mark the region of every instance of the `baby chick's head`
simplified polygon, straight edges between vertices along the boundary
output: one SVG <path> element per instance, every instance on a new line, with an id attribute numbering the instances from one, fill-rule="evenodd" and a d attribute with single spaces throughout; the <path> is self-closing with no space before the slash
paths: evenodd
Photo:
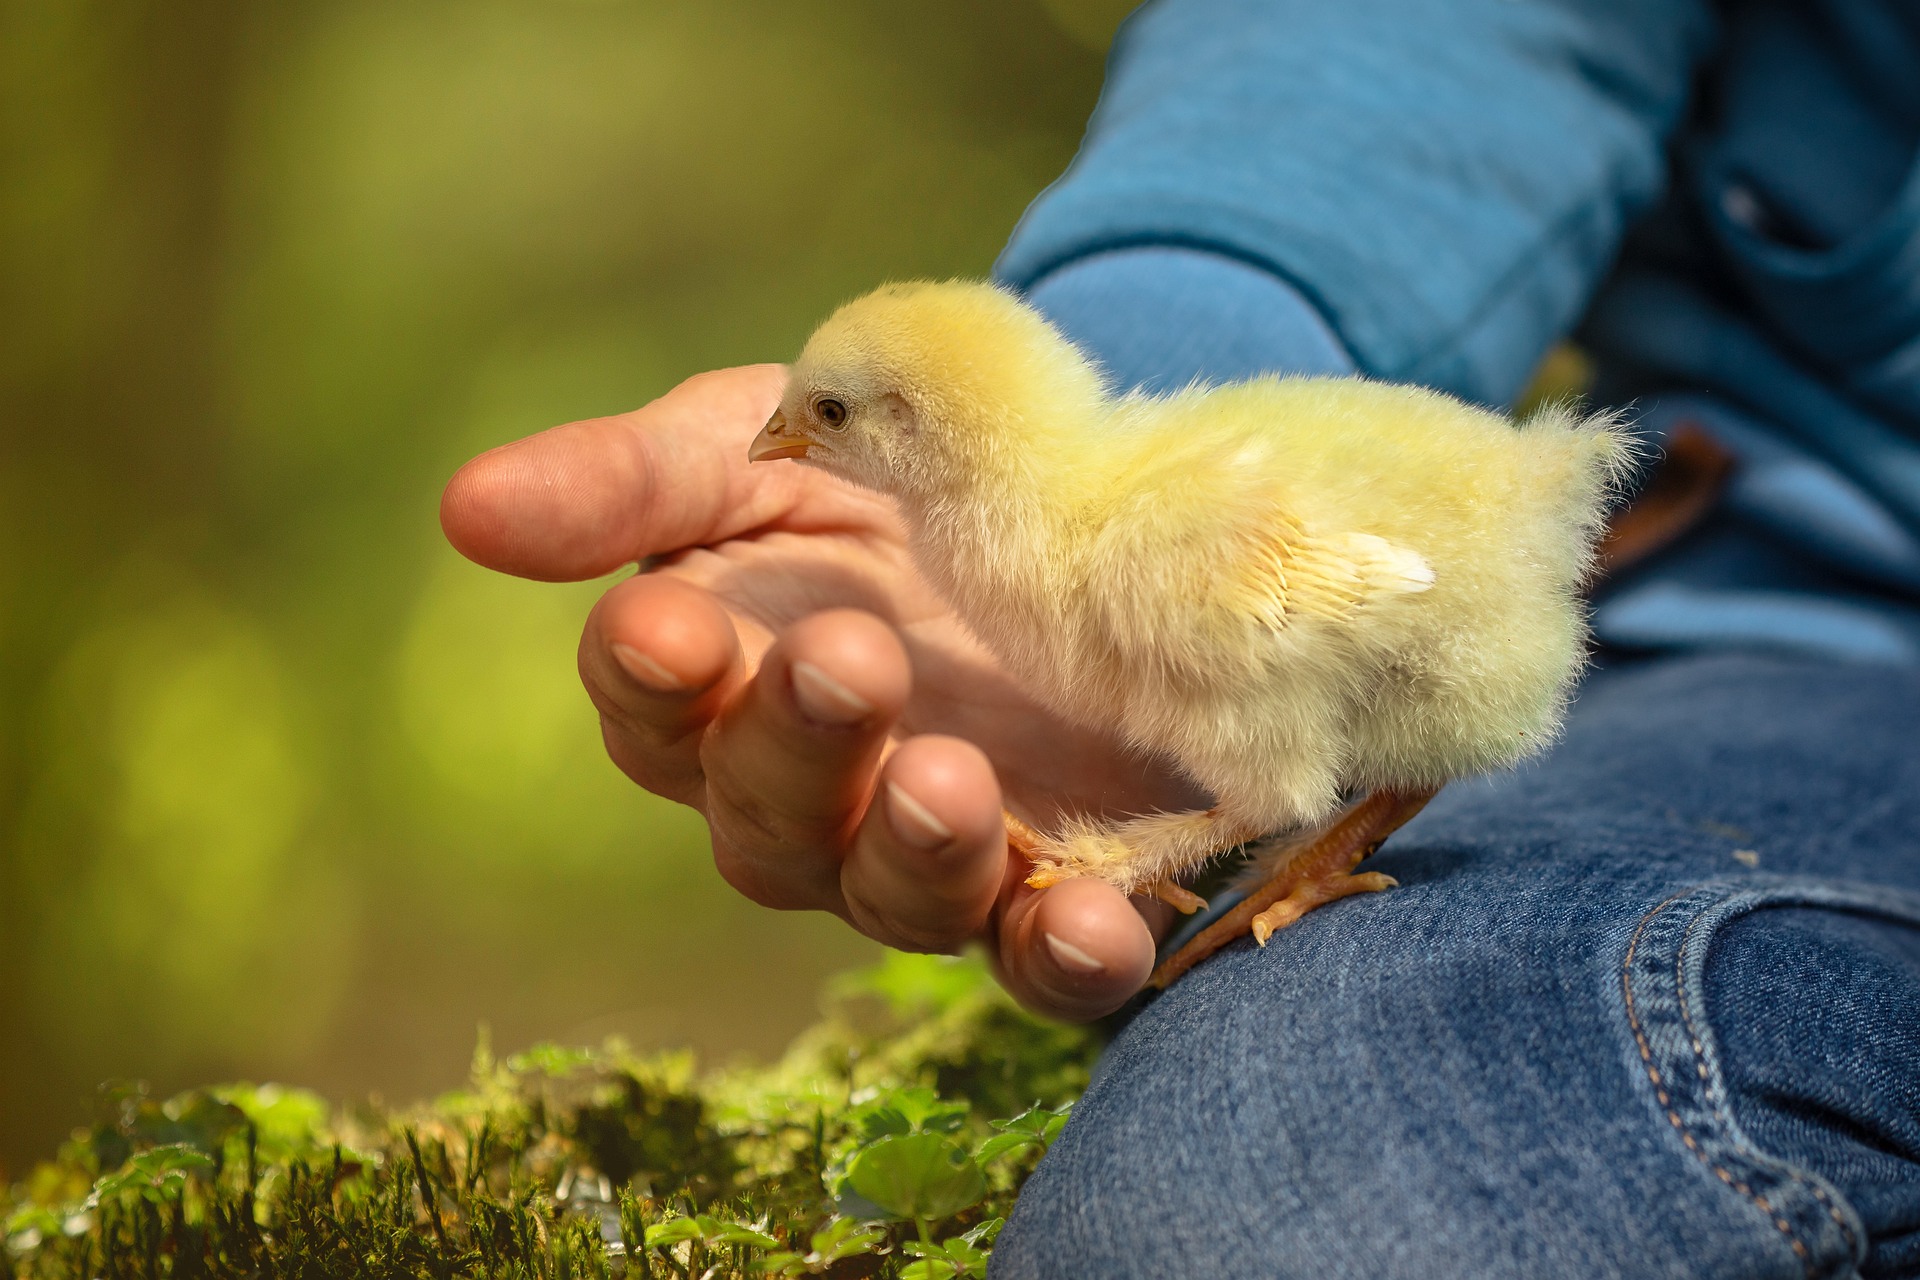
<path id="1" fill-rule="evenodd" d="M 749 452 L 752 459 L 797 458 L 864 486 L 907 498 L 964 491 L 982 483 L 1004 483 L 1016 474 L 1042 473 L 1053 464 L 1053 451 L 1087 423 L 1101 402 L 1100 378 L 1074 348 L 1035 311 L 1008 291 L 989 284 L 957 281 L 889 285 L 841 307 L 812 335 L 793 367 L 783 401 Z"/>

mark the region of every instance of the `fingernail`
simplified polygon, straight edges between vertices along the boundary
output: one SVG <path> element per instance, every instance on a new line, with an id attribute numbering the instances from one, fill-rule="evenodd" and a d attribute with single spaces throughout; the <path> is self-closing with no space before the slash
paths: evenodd
<path id="1" fill-rule="evenodd" d="M 634 648 L 625 644 L 615 643 L 610 646 L 613 654 L 622 667 L 631 677 L 644 686 L 657 692 L 671 693 L 685 691 L 685 683 L 654 659 Z"/>
<path id="2" fill-rule="evenodd" d="M 1050 952 L 1061 966 L 1071 972 L 1089 975 L 1104 973 L 1106 967 L 1097 959 L 1085 951 L 1046 931 L 1043 936 Z"/>
<path id="3" fill-rule="evenodd" d="M 887 785 L 889 819 L 895 831 L 904 842 L 917 848 L 935 849 L 951 841 L 955 833 L 937 818 L 933 813 L 898 785 L 890 781 Z"/>
<path id="4" fill-rule="evenodd" d="M 873 705 L 844 686 L 815 665 L 797 660 L 791 667 L 795 698 L 803 712 L 810 718 L 822 724 L 841 726 L 853 724 L 874 712 Z"/>

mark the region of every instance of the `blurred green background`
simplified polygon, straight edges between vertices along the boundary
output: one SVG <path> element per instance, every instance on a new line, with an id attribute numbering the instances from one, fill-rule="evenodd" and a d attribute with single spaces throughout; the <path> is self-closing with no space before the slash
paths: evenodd
<path id="1" fill-rule="evenodd" d="M 788 357 L 831 305 L 888 277 L 983 273 L 1026 202 L 1066 164 L 1095 96 L 1116 0 L 699 0 L 509 0 L 316 2 L 4 0 L 0 23 L 0 1170 L 18 1174 L 87 1114 L 96 1081 L 141 1076 L 163 1091 L 220 1078 L 270 1078 L 401 1101 L 457 1082 L 483 1022 L 503 1051 L 540 1039 L 692 1045 L 710 1056 L 771 1052 L 813 1016 L 820 977 L 872 953 L 836 920 L 764 912 L 734 897 L 712 872 L 697 816 L 637 792 L 606 762 L 572 663 L 578 625 L 602 584 L 540 586 L 491 576 L 445 547 L 434 516 L 443 480 L 470 454 L 550 424 L 633 408 L 704 367 Z"/>

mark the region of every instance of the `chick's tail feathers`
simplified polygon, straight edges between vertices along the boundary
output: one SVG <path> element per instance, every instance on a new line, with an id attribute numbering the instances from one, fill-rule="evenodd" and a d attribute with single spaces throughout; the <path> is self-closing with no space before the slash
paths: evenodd
<path id="1" fill-rule="evenodd" d="M 1547 405 L 1519 424 L 1519 432 L 1530 451 L 1530 490 L 1548 527 L 1563 529 L 1570 540 L 1567 549 L 1576 567 L 1576 580 L 1585 580 L 1593 571 L 1595 550 L 1611 508 L 1621 501 L 1645 450 L 1627 426 L 1627 411 L 1615 408 L 1583 415 L 1573 403 L 1562 402 Z"/>

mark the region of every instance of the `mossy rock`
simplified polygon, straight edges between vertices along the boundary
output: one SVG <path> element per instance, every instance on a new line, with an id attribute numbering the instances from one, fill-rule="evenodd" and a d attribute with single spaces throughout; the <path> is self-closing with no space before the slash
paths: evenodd
<path id="1" fill-rule="evenodd" d="M 826 1017 L 772 1066 L 700 1072 L 689 1055 L 636 1056 L 615 1042 L 591 1051 L 544 1045 L 496 1063 L 482 1046 L 468 1088 L 411 1110 L 334 1108 L 310 1093 L 271 1085 L 210 1087 L 159 1102 L 134 1085 L 103 1088 L 99 1120 L 6 1194 L 0 1280 L 158 1280 L 162 1277 L 250 1277 L 295 1280 L 412 1277 L 572 1280 L 576 1277 L 897 1276 L 910 1280 L 983 1275 L 994 1232 L 1086 1082 L 1096 1044 L 1090 1032 L 1038 1022 L 1011 1005 L 977 961 L 899 956 L 833 984 Z"/>

